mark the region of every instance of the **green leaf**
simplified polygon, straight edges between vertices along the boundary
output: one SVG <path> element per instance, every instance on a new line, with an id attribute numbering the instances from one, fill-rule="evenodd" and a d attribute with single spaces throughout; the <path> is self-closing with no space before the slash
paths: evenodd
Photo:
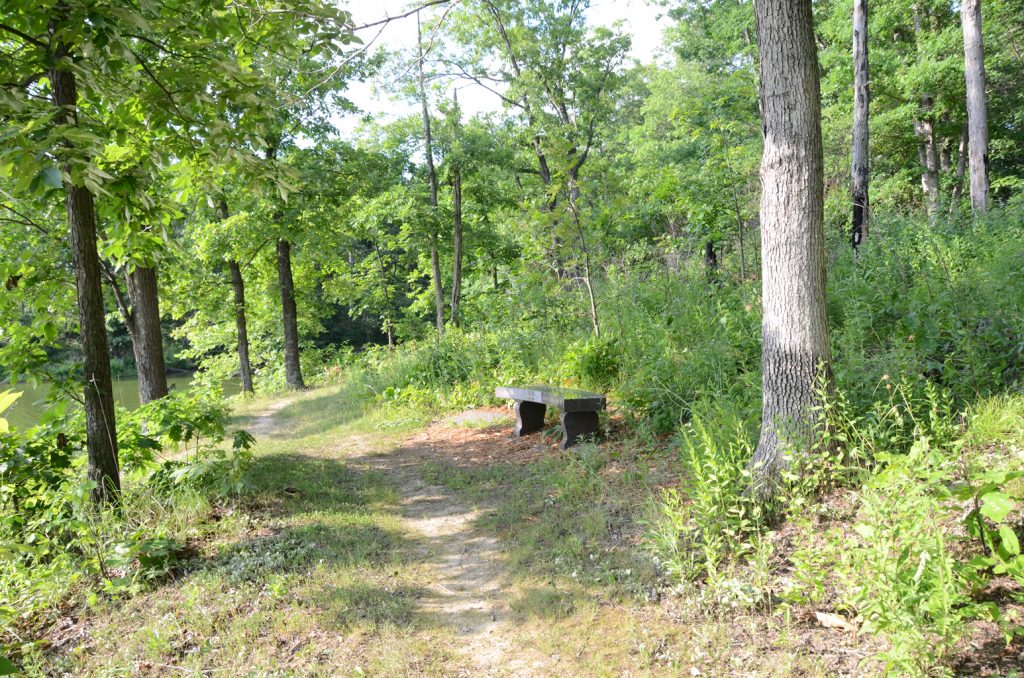
<path id="1" fill-rule="evenodd" d="M 1000 492 L 989 492 L 982 497 L 982 504 L 981 511 L 982 515 L 997 523 L 1003 521 L 1006 517 L 1014 508 L 1014 503 L 1010 497 Z"/>
<path id="2" fill-rule="evenodd" d="M 0 676 L 4 676 L 13 675 L 20 672 L 19 668 L 12 662 L 4 656 L 0 656 Z"/>
<path id="3" fill-rule="evenodd" d="M 1013 529 L 1008 525 L 1001 525 L 998 530 L 1001 541 L 1002 549 L 1006 551 L 1009 556 L 1016 556 L 1020 554 L 1020 545 L 1017 537 Z"/>
<path id="4" fill-rule="evenodd" d="M 40 174 L 40 177 L 43 184 L 51 188 L 61 188 L 63 185 L 63 181 L 59 170 L 53 166 L 49 166 L 44 168 Z"/>

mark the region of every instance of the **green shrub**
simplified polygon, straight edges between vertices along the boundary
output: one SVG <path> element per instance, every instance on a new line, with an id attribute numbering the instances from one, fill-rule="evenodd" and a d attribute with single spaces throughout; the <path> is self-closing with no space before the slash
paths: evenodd
<path id="1" fill-rule="evenodd" d="M 180 538 L 175 537 L 210 506 L 203 496 L 233 494 L 243 490 L 251 461 L 251 436 L 242 430 L 235 433 L 230 445 L 225 444 L 227 411 L 219 392 L 172 393 L 130 412 L 118 410 L 118 436 L 123 490 L 117 510 L 98 510 L 88 499 L 94 483 L 86 478 L 84 415 L 58 407 L 44 413 L 38 425 L 24 431 L 0 431 L 0 629 L 0 647 L 14 640 L 17 627 L 35 624 L 38 616 L 58 605 L 83 580 L 109 594 L 129 593 L 175 570 L 186 554 Z"/>

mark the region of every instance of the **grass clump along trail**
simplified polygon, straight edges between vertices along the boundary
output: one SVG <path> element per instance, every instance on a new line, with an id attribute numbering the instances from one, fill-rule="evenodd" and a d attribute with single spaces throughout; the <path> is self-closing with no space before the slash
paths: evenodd
<path id="1" fill-rule="evenodd" d="M 1022 0 L 892 1 L 731 0 L 593 3 L 587 0 L 223 1 L 4 0 L 0 27 L 0 675 L 971 675 L 1016 675 L 1024 664 L 1024 89 Z M 567 418 L 496 399 L 495 388 L 535 385 L 596 392 Z M 560 427 L 588 438 L 563 452 Z M 525 413 L 526 427 L 539 430 L 514 438 L 512 415 Z"/>

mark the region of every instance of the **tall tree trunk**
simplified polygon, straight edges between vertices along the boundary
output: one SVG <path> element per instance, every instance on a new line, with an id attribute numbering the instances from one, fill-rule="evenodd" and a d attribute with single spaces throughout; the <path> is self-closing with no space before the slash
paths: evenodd
<path id="1" fill-rule="evenodd" d="M 437 243 L 436 222 L 438 202 L 438 185 L 432 150 L 431 123 L 425 88 L 424 67 L 424 57 L 419 13 L 417 12 L 418 58 L 418 84 L 421 107 L 424 138 L 425 154 L 430 193 L 430 200 L 436 224 L 431 224 L 432 233 L 429 239 L 432 268 L 432 278 L 435 300 L 436 327 L 439 336 L 443 336 L 444 331 L 445 315 L 444 309 L 445 303 Z"/>
<path id="2" fill-rule="evenodd" d="M 869 88 L 869 62 L 867 37 L 868 25 L 868 11 L 867 0 L 854 0 L 853 9 L 853 43 L 852 48 L 854 68 L 854 111 L 853 115 L 851 179 L 852 217 L 851 244 L 855 250 L 867 235 L 869 227 L 869 114 L 870 97 Z"/>
<path id="3" fill-rule="evenodd" d="M 249 354 L 249 343 L 247 331 L 247 324 L 244 281 L 238 261 L 231 258 L 228 263 L 233 291 L 233 298 L 235 313 L 237 341 L 237 351 L 239 359 L 239 371 L 242 393 L 254 393 L 251 366 Z M 222 220 L 227 220 L 229 216 L 229 211 L 226 199 L 222 197 L 219 201 L 219 207 Z"/>
<path id="4" fill-rule="evenodd" d="M 453 246 L 454 250 L 453 279 L 450 314 L 451 322 L 457 327 L 460 323 L 459 311 L 461 298 L 463 251 L 462 183 L 460 170 L 457 166 L 453 171 L 453 216 L 454 225 Z"/>
<path id="5" fill-rule="evenodd" d="M 937 214 L 939 207 L 939 160 L 932 117 L 934 105 L 934 101 L 931 93 L 921 93 L 919 103 L 919 115 L 915 122 L 915 132 L 919 139 L 919 163 L 921 167 L 921 181 L 927 214 L 933 219 Z M 919 7 L 915 7 L 915 13 L 913 18 L 915 37 L 917 41 L 918 57 L 919 61 L 925 58 L 922 48 L 923 16 Z"/>
<path id="6" fill-rule="evenodd" d="M 154 400 L 165 397 L 168 393 L 168 387 L 164 359 L 156 269 L 138 266 L 127 275 L 127 288 L 132 307 L 130 324 L 132 344 L 136 365 L 140 403 L 145 404 Z"/>
<path id="7" fill-rule="evenodd" d="M 825 261 L 823 214 L 823 158 L 820 113 L 820 90 L 811 0 L 759 0 L 755 7 L 759 39 L 764 140 L 761 174 L 762 194 L 760 207 L 762 242 L 763 329 L 762 348 L 763 416 L 759 442 L 750 464 L 753 494 L 764 501 L 775 492 L 789 443 L 799 452 L 807 449 L 812 440 L 818 396 L 817 381 L 823 370 L 830 376 L 831 358 L 826 310 Z"/>
<path id="8" fill-rule="evenodd" d="M 93 502 L 114 500 L 120 494 L 120 483 L 115 415 L 99 260 L 96 243 L 96 221 L 93 194 L 86 188 L 65 180 L 66 199 L 65 203 L 76 283 L 85 384 L 84 405 L 86 420 L 87 475 L 96 485 L 90 492 Z M 77 94 L 75 73 L 70 70 L 71 58 L 67 44 L 59 40 L 55 45 L 49 72 L 53 103 L 57 109 L 54 119 L 57 124 L 77 125 Z M 66 4 L 59 3 L 55 11 L 55 19 L 49 23 L 50 37 L 54 40 L 60 24 L 68 21 Z M 64 167 L 67 175 L 71 176 L 71 167 Z"/>
<path id="9" fill-rule="evenodd" d="M 938 158 L 933 123 L 928 116 L 932 106 L 932 98 L 925 94 L 921 99 L 921 109 L 924 115 L 915 122 L 915 130 L 919 138 L 919 146 L 918 151 L 921 170 L 921 182 L 927 214 L 933 218 L 939 211 L 939 179 Z"/>
<path id="10" fill-rule="evenodd" d="M 297 315 L 290 255 L 292 245 L 284 238 L 277 240 L 277 253 L 278 273 L 282 310 L 282 318 L 284 330 L 284 353 L 286 380 L 287 389 L 300 390 L 305 388 L 301 371 L 297 323 Z"/>
<path id="11" fill-rule="evenodd" d="M 965 74 L 969 140 L 970 191 L 972 210 L 976 215 L 985 213 L 988 209 L 989 201 L 987 105 L 986 106 L 984 54 L 982 30 L 981 0 L 961 0 L 961 11 L 965 56 Z"/>
<path id="12" fill-rule="evenodd" d="M 239 371 L 242 393 L 254 393 L 249 352 L 249 344 L 247 332 L 247 323 L 244 290 L 244 282 L 239 263 L 231 258 L 228 262 L 231 278 L 235 313 L 237 342 L 237 351 L 239 359 Z"/>

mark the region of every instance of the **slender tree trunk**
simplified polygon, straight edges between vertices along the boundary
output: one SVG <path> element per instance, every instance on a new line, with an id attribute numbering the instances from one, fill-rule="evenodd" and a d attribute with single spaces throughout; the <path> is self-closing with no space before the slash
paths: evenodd
<path id="1" fill-rule="evenodd" d="M 820 90 L 811 0 L 759 0 L 755 7 L 759 40 L 764 140 L 761 174 L 762 194 L 760 207 L 762 242 L 763 327 L 762 350 L 763 414 L 760 440 L 750 464 L 752 475 L 751 492 L 764 501 L 774 493 L 790 444 L 797 453 L 808 448 L 814 432 L 815 408 L 819 403 L 817 381 L 823 370 L 830 376 L 831 358 L 826 310 L 823 208 L 823 157 L 820 117 Z"/>
<path id="2" fill-rule="evenodd" d="M 965 56 L 965 73 L 969 139 L 970 190 L 972 209 L 975 215 L 982 214 L 988 210 L 989 200 L 988 155 L 988 132 L 985 84 L 984 50 L 983 46 L 981 0 L 961 0 L 961 11 Z"/>
<path id="3" fill-rule="evenodd" d="M 127 275 L 127 291 L 132 304 L 131 323 L 131 337 L 137 372 L 140 403 L 144 404 L 166 396 L 168 392 L 160 319 L 157 277 L 155 268 L 137 267 Z"/>
<path id="4" fill-rule="evenodd" d="M 250 360 L 245 300 L 244 283 L 239 263 L 233 259 L 228 261 L 232 283 L 236 325 L 237 343 L 237 351 L 239 359 L 239 371 L 242 393 L 254 393 Z"/>
<path id="5" fill-rule="evenodd" d="M 867 235 L 869 226 L 869 107 L 870 103 L 869 82 L 869 62 L 867 37 L 868 25 L 868 11 L 867 0 L 854 0 L 853 9 L 853 43 L 852 48 L 854 68 L 854 113 L 853 117 L 851 185 L 852 213 L 851 245 L 855 250 Z"/>
<path id="6" fill-rule="evenodd" d="M 568 203 L 576 228 L 584 258 L 584 272 L 583 281 L 587 291 L 589 304 L 589 309 L 592 322 L 592 327 L 595 337 L 600 338 L 601 333 L 596 296 L 593 280 L 590 254 L 586 239 L 577 208 L 574 194 L 570 192 Z"/>
<path id="7" fill-rule="evenodd" d="M 284 355 L 287 389 L 302 390 L 305 386 L 301 372 L 297 322 L 297 315 L 290 255 L 291 249 L 290 243 L 282 238 L 277 241 L 277 252 L 278 274 L 282 308 L 282 316 L 284 331 Z"/>
<path id="8" fill-rule="evenodd" d="M 938 160 L 933 123 L 928 117 L 922 116 L 915 124 L 915 130 L 919 138 L 919 161 L 921 168 L 921 182 L 927 214 L 933 218 L 939 211 L 939 179 Z M 922 96 L 921 110 L 927 115 L 932 106 L 931 96 Z"/>
<path id="9" fill-rule="evenodd" d="M 921 93 L 919 104 L 919 115 L 915 122 L 915 132 L 919 139 L 919 163 L 921 167 L 921 181 L 927 214 L 933 219 L 937 214 L 939 207 L 939 162 L 932 118 L 934 103 L 932 95 L 928 93 Z M 921 9 L 915 6 L 914 29 L 918 44 L 919 61 L 924 59 L 921 46 L 921 35 L 923 30 Z"/>
<path id="10" fill-rule="evenodd" d="M 237 351 L 239 359 L 239 371 L 242 393 L 254 393 L 249 352 L 249 343 L 247 331 L 247 324 L 244 281 L 238 261 L 231 258 L 228 263 L 233 291 L 233 298 L 235 313 L 237 341 Z M 219 207 L 222 220 L 227 220 L 229 216 L 229 210 L 226 200 L 222 197 L 219 202 Z"/>
<path id="11" fill-rule="evenodd" d="M 385 297 L 385 302 L 388 310 L 383 319 L 389 350 L 393 350 L 394 346 L 394 341 L 393 326 L 390 317 L 392 309 L 392 305 L 387 272 L 377 240 L 373 239 L 373 244 L 380 273 L 382 289 Z"/>
<path id="12" fill-rule="evenodd" d="M 93 194 L 86 188 L 65 180 L 66 199 L 65 203 L 77 290 L 85 385 L 84 406 L 86 421 L 87 475 L 96 485 L 90 492 L 93 502 L 103 502 L 115 499 L 120 494 L 120 483 L 115 415 L 99 260 L 96 243 L 96 221 Z M 53 103 L 57 109 L 54 119 L 57 124 L 77 125 L 77 94 L 75 73 L 70 70 L 71 55 L 65 42 L 56 42 L 49 72 Z M 60 24 L 67 22 L 67 7 L 62 3 L 55 8 L 56 17 L 48 26 L 52 41 Z M 70 176 L 71 168 L 65 166 L 65 172 Z"/>
<path id="13" fill-rule="evenodd" d="M 958 148 L 958 156 L 955 179 L 951 194 L 951 198 L 949 208 L 949 214 L 953 214 L 956 209 L 959 205 L 962 195 L 964 179 L 967 169 L 968 147 L 969 143 L 968 134 L 969 136 L 968 127 L 965 123 L 963 127 Z"/>
<path id="14" fill-rule="evenodd" d="M 424 67 L 424 57 L 419 13 L 417 13 L 418 57 L 418 83 L 424 136 L 425 156 L 430 192 L 430 201 L 436 222 L 438 202 L 438 185 L 432 150 L 431 123 L 425 88 Z M 444 335 L 445 313 L 444 309 L 445 303 L 437 243 L 438 238 L 437 233 L 433 232 L 430 237 L 430 250 L 432 266 L 432 279 L 435 297 L 436 326 L 439 337 Z M 432 231 L 437 226 L 431 224 Z"/>
<path id="15" fill-rule="evenodd" d="M 456 167 L 453 171 L 453 200 L 454 232 L 453 241 L 454 253 L 453 276 L 450 317 L 452 323 L 457 327 L 460 323 L 459 311 L 461 298 L 463 251 L 463 226 L 462 203 L 462 191 L 461 170 Z"/>

